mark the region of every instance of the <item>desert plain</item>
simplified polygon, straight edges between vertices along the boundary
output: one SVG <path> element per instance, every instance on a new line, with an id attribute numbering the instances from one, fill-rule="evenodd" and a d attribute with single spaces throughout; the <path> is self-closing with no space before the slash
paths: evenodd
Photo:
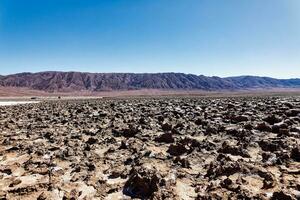
<path id="1" fill-rule="evenodd" d="M 52 199 L 174 199 L 183 200 L 196 199 L 200 200 L 221 199 L 300 199 L 300 95 L 267 96 L 258 95 L 254 96 L 205 97 L 191 96 L 113 98 L 68 100 L 43 100 L 37 103 L 0 106 L 0 199 L 37 199 L 41 200 Z"/>

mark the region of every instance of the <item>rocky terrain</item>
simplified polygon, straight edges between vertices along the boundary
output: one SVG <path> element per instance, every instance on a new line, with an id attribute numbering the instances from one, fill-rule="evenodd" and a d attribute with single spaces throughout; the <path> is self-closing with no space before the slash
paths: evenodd
<path id="1" fill-rule="evenodd" d="M 267 77 L 245 76 L 222 78 L 215 76 L 211 77 L 200 75 L 177 73 L 142 73 L 138 74 L 134 73 L 94 73 L 72 72 L 40 72 L 38 73 L 21 73 L 4 76 L 0 76 L 0 87 L 21 87 L 30 90 L 36 90 L 50 92 L 72 92 L 85 91 L 94 92 L 105 91 L 128 90 L 154 89 L 167 90 L 202 90 L 206 91 L 227 90 L 262 89 L 279 88 L 296 88 L 300 89 L 300 79 L 276 79 Z"/>
<path id="2" fill-rule="evenodd" d="M 221 199 L 300 199 L 300 96 L 296 97 L 242 97 L 202 98 L 197 97 L 175 98 L 144 98 L 67 101 L 53 101 L 14 106 L 0 107 L 0 199 L 115 199 L 196 199 L 200 200 Z"/>

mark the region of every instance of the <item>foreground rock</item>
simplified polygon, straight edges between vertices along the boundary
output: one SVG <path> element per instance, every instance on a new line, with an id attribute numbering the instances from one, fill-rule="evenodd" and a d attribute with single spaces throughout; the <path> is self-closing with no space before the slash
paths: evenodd
<path id="1" fill-rule="evenodd" d="M 7 107 L 0 107 L 0 199 L 157 199 L 300 199 L 300 97 L 224 97 L 222 98 L 180 98 L 114 99 L 45 102 Z"/>

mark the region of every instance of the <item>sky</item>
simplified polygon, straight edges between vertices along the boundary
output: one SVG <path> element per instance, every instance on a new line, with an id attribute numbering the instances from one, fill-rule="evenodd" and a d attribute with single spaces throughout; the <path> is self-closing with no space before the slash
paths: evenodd
<path id="1" fill-rule="evenodd" d="M 22 72 L 59 71 L 108 72 L 133 72 L 137 73 L 178 72 L 225 77 L 229 76 L 248 75 L 268 76 L 278 78 L 287 78 L 300 77 L 300 0 L 294 0 L 25 0 L 0 0 L 0 74 L 4 75 Z"/>

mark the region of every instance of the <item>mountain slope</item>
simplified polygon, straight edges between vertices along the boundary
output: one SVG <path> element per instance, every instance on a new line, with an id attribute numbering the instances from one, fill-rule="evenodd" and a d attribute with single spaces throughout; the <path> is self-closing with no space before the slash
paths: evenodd
<path id="1" fill-rule="evenodd" d="M 276 79 L 268 77 L 247 76 L 240 76 L 236 77 L 233 77 L 223 78 L 233 83 L 236 87 L 243 88 L 271 88 L 288 87 L 295 88 L 300 87 L 300 79 Z"/>
<path id="2" fill-rule="evenodd" d="M 201 75 L 200 76 L 191 74 L 175 73 L 144 73 L 140 74 L 128 73 L 93 73 L 71 72 L 41 72 L 37 73 L 23 73 L 4 76 L 0 76 L 0 86 L 9 87 L 24 87 L 32 89 L 54 92 L 58 91 L 62 92 L 83 91 L 98 91 L 121 90 L 144 89 L 190 89 L 213 90 L 234 90 L 241 89 L 286 87 L 293 88 L 300 88 L 300 79 L 277 79 L 266 77 L 246 76 L 222 78 L 218 77 L 209 77 Z"/>

